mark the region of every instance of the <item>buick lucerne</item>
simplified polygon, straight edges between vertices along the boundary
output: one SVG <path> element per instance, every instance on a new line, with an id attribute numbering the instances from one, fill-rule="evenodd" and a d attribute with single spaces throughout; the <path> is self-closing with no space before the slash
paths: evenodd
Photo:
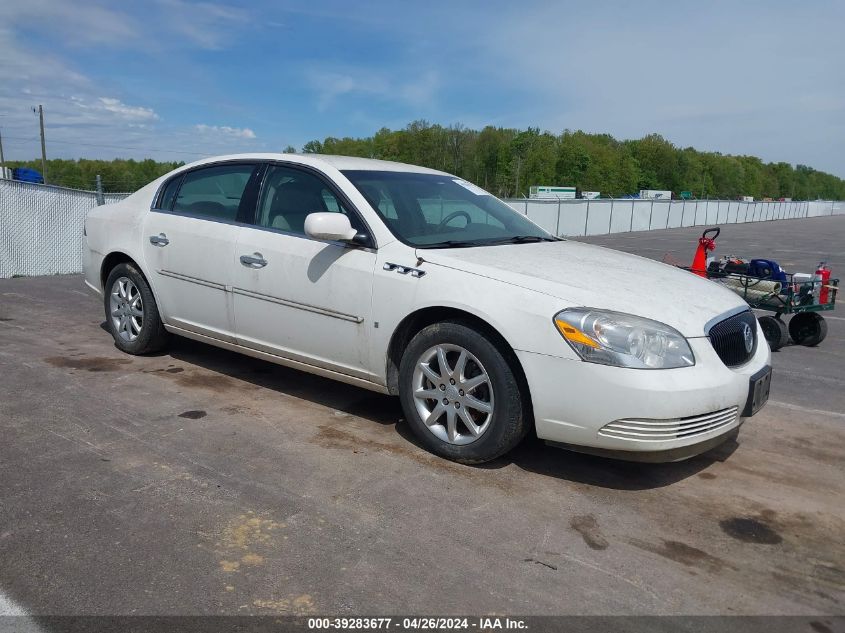
<path id="1" fill-rule="evenodd" d="M 629 459 L 673 461 L 699 454 L 735 435 L 739 426 L 765 403 L 771 374 L 769 349 L 753 314 L 735 294 L 707 280 L 662 263 L 553 236 L 503 202 L 472 183 L 440 171 L 378 160 L 316 155 L 254 154 L 217 157 L 181 167 L 115 204 L 97 207 L 86 217 L 83 259 L 87 285 L 102 297 L 107 325 L 119 350 L 140 355 L 163 349 L 171 335 L 183 336 L 380 392 L 399 396 L 409 426 L 431 452 L 464 463 L 485 462 L 510 451 L 532 428 L 540 439 L 567 448 Z"/>

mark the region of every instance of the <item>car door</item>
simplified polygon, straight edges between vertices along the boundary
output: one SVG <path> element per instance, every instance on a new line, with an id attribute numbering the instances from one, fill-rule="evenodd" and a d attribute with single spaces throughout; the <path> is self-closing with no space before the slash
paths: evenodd
<path id="1" fill-rule="evenodd" d="M 144 221 L 143 245 L 145 257 L 160 308 L 167 324 L 225 341 L 234 342 L 231 291 L 238 226 L 243 218 L 253 217 L 260 168 L 258 163 L 239 162 L 210 165 L 186 172 L 166 184 L 155 206 Z"/>
<path id="2" fill-rule="evenodd" d="M 374 248 L 309 238 L 304 231 L 305 217 L 312 212 L 329 212 L 345 213 L 359 233 L 368 233 L 365 224 L 339 191 L 321 176 L 307 169 L 277 164 L 268 167 L 264 178 L 254 226 L 240 227 L 236 249 L 237 263 L 233 284 L 234 315 L 237 341 L 241 345 L 359 378 L 370 379 L 375 375 L 369 365 L 368 332 L 373 325 L 370 319 L 373 275 L 376 256 Z"/>

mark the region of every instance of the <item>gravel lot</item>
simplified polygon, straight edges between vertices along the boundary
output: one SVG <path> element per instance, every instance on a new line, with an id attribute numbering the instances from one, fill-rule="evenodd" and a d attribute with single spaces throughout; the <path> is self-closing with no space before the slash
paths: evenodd
<path id="1" fill-rule="evenodd" d="M 831 314 L 828 339 L 818 348 L 788 346 L 773 356 L 775 372 L 770 405 L 744 425 L 737 441 L 681 464 L 630 464 L 570 453 L 529 440 L 511 455 L 485 467 L 464 467 L 431 456 L 414 443 L 396 400 L 186 340 L 176 340 L 168 354 L 143 358 L 121 355 L 102 326 L 102 309 L 77 276 L 0 280 L 0 595 L 32 614 L 381 614 L 385 613 L 644 614 L 841 614 L 845 596 L 845 377 L 845 309 Z M 845 277 L 845 216 L 724 227 L 717 253 L 777 258 L 787 268 L 811 271 L 822 257 Z M 689 262 L 701 227 L 587 239 L 658 259 L 669 251 Z"/>

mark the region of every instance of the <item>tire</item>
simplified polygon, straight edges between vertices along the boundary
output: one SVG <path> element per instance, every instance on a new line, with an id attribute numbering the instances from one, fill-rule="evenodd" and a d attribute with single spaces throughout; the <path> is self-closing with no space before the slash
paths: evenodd
<path id="1" fill-rule="evenodd" d="M 115 344 L 121 351 L 134 355 L 149 354 L 160 350 L 166 346 L 169 336 L 163 326 L 154 296 L 144 276 L 133 263 L 126 262 L 117 265 L 109 274 L 104 287 L 104 305 L 107 327 L 115 340 Z"/>
<path id="2" fill-rule="evenodd" d="M 797 344 L 808 346 L 813 346 L 817 345 L 823 341 L 827 334 L 827 326 L 826 322 L 822 316 L 814 312 L 804 312 L 796 314 L 792 317 L 789 323 L 789 333 L 793 341 Z"/>
<path id="3" fill-rule="evenodd" d="M 762 330 L 771 350 L 776 351 L 788 343 L 789 339 L 789 335 L 786 324 L 779 319 L 771 316 L 765 316 L 757 318 Z"/>
<path id="4" fill-rule="evenodd" d="M 427 449 L 441 457 L 465 464 L 477 464 L 492 460 L 510 451 L 523 439 L 528 430 L 526 408 L 519 382 L 511 364 L 517 361 L 504 343 L 495 342 L 466 323 L 458 321 L 445 321 L 428 326 L 415 335 L 406 348 L 400 363 L 399 394 L 405 416 L 415 434 Z M 445 356 L 446 372 L 442 369 L 441 350 Z M 417 397 L 415 393 L 431 394 L 433 398 Z M 463 358 L 463 369 L 459 368 Z"/>

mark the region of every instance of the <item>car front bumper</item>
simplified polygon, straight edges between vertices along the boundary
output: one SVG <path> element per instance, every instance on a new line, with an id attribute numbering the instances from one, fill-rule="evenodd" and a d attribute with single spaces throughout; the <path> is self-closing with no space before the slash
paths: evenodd
<path id="1" fill-rule="evenodd" d="M 727 368 L 717 355 L 707 337 L 688 339 L 697 363 L 693 367 L 665 370 L 646 370 L 619 368 L 524 351 L 517 352 L 530 388 L 537 435 L 549 443 L 581 451 L 640 461 L 677 461 L 708 450 L 734 435 L 746 418 L 742 417 L 748 400 L 751 377 L 770 364 L 770 352 L 758 324 L 758 345 L 754 356 L 741 367 Z"/>

